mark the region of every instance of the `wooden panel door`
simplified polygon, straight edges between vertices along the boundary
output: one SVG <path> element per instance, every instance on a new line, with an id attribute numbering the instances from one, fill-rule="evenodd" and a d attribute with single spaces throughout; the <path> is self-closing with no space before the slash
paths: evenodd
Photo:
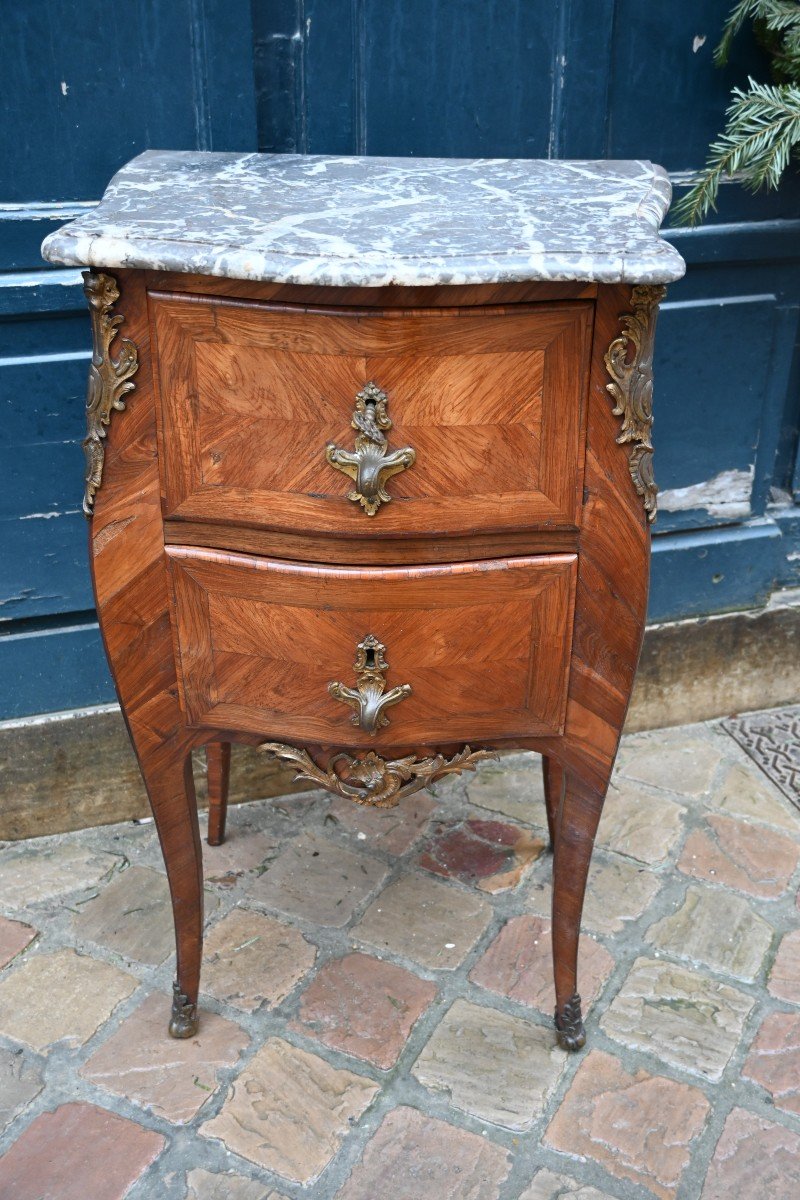
<path id="1" fill-rule="evenodd" d="M 373 537 L 575 527 L 579 514 L 588 359 L 593 304 L 586 301 L 493 308 L 398 310 L 321 310 L 154 293 L 149 300 L 158 345 L 165 516 L 304 533 Z M 328 443 L 352 452 L 356 435 L 352 424 L 357 394 L 372 382 L 388 396 L 388 451 L 412 448 L 416 461 L 387 482 L 390 497 L 372 517 L 348 497 L 354 483 L 325 460 Z"/>
<path id="2" fill-rule="evenodd" d="M 441 566 L 373 569 L 313 567 L 219 552 L 167 547 L 174 582 L 175 620 L 185 709 L 190 724 L 255 732 L 267 737 L 338 746 L 410 745 L 560 733 L 564 718 L 576 570 L 575 555 L 558 555 Z M 410 685 L 411 693 L 385 712 L 390 723 L 372 735 L 352 724 L 353 709 L 330 695 L 331 681 L 355 687 L 354 663 L 357 646 L 370 634 L 386 647 L 386 686 Z"/>

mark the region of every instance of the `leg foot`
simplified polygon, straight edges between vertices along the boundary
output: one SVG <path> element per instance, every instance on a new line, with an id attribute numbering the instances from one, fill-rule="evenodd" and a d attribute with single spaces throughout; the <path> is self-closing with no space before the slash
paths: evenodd
<path id="1" fill-rule="evenodd" d="M 580 995 L 576 993 L 564 1004 L 560 1012 L 556 1009 L 554 1018 L 558 1041 L 561 1047 L 566 1051 L 573 1052 L 582 1049 L 586 1042 L 586 1034 L 582 1018 Z"/>
<path id="2" fill-rule="evenodd" d="M 198 1025 L 197 1004 L 189 1001 L 188 997 L 181 991 L 178 981 L 173 983 L 173 994 L 172 1011 L 169 1026 L 169 1033 L 173 1038 L 182 1039 L 193 1037 L 198 1032 Z"/>

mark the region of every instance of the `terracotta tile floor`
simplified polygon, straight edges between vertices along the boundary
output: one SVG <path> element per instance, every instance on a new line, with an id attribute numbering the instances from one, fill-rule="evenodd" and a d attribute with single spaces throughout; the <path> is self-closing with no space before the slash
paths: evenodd
<path id="1" fill-rule="evenodd" d="M 312 793 L 239 806 L 232 814 L 229 841 L 206 853 L 208 936 L 200 1034 L 186 1043 L 165 1036 L 173 963 L 168 893 L 152 823 L 109 827 L 0 846 L 0 1200 L 335 1200 L 648 1200 L 798 1200 L 800 1187 L 800 813 L 721 722 L 626 737 L 601 827 L 585 913 L 581 989 L 588 1004 L 588 1049 L 570 1057 L 557 1048 L 551 1024 L 549 877 L 539 765 L 533 756 L 514 755 L 380 814 Z M 792 725 L 769 718 L 770 731 Z"/>

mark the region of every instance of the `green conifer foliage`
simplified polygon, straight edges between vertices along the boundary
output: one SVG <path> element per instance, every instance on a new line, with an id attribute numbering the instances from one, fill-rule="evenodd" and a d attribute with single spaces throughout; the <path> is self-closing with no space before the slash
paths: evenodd
<path id="1" fill-rule="evenodd" d="M 792 157 L 797 155 L 800 144 L 800 0 L 739 0 L 730 13 L 714 56 L 718 66 L 727 62 L 732 42 L 746 20 L 752 20 L 756 34 L 772 59 L 773 84 L 762 84 L 749 77 L 747 90 L 734 88 L 723 132 L 710 147 L 706 165 L 696 178 L 691 188 L 673 209 L 673 222 L 696 225 L 716 204 L 720 182 L 724 176 L 735 176 L 748 189 L 776 188 Z"/>

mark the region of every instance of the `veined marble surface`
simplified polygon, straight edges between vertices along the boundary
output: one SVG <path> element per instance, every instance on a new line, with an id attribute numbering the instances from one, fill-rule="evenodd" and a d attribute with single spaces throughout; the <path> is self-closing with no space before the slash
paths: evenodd
<path id="1" fill-rule="evenodd" d="M 348 286 L 473 284 L 541 280 L 665 283 L 682 277 L 685 267 L 679 253 L 659 236 L 658 228 L 669 206 L 671 188 L 664 169 L 644 161 L 463 160 L 148 151 L 133 160 L 115 175 L 98 207 L 47 237 L 41 252 L 48 261 L 67 265 L 148 268 L 279 283 Z"/>

